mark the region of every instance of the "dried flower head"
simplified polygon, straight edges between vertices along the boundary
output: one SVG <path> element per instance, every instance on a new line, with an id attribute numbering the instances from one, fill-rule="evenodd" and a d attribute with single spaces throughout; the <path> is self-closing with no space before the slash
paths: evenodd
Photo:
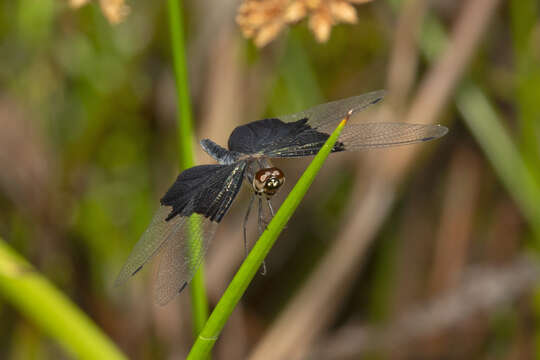
<path id="1" fill-rule="evenodd" d="M 286 23 L 283 15 L 290 0 L 267 0 L 263 1 L 255 0 L 245 0 L 240 6 L 238 10 L 236 20 L 246 38 L 253 38 L 256 45 L 260 47 L 264 46 L 270 41 L 277 36 Z"/>
<path id="2" fill-rule="evenodd" d="M 90 1 L 91 0 L 69 0 L 69 5 L 73 8 L 77 8 L 81 7 Z"/>
<path id="3" fill-rule="evenodd" d="M 125 0 L 99 0 L 100 6 L 104 15 L 108 20 L 112 24 L 117 24 L 121 22 L 126 17 L 129 12 L 129 6 L 125 4 Z M 69 0 L 70 6 L 74 8 L 78 8 L 88 3 L 91 0 Z"/>
<path id="4" fill-rule="evenodd" d="M 332 26 L 340 22 L 353 23 L 357 21 L 356 9 L 350 4 L 358 4 L 365 3 L 372 0 L 245 0 L 239 7 L 236 20 L 246 38 L 253 38 L 256 45 L 261 48 L 274 39 L 285 26 L 300 21 L 309 15 L 309 27 L 319 42 L 324 42 L 328 40 Z"/>

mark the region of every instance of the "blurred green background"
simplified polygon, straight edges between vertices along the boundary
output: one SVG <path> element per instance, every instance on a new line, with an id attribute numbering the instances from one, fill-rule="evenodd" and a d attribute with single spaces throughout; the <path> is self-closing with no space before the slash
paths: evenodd
<path id="1" fill-rule="evenodd" d="M 342 154 L 331 157 L 267 260 L 268 275 L 256 277 L 217 344 L 215 359 L 245 358 L 261 344 L 304 285 L 351 222 L 364 197 L 368 197 L 379 160 L 391 180 L 392 199 L 377 218 L 373 234 L 357 234 L 366 244 L 364 253 L 349 253 L 352 264 L 314 335 L 298 358 L 529 359 L 540 358 L 540 302 L 535 294 L 536 264 L 532 259 L 540 248 L 540 5 L 537 0 L 477 1 L 495 10 L 486 12 L 486 28 L 466 20 L 467 11 L 475 10 L 468 1 L 435 0 L 377 1 L 357 7 L 358 24 L 334 26 L 328 43 L 317 44 L 305 21 L 287 29 L 262 50 L 243 38 L 234 21 L 238 1 L 209 1 L 185 2 L 187 56 L 197 141 L 207 137 L 224 145 L 234 126 L 263 117 L 298 111 L 316 104 L 382 88 L 390 90 L 386 104 L 366 115 L 378 119 L 415 122 L 414 114 L 428 114 L 418 120 L 448 125 L 451 133 L 436 142 L 413 146 L 419 154 L 406 163 L 407 149 L 374 150 L 364 154 Z M 81 308 L 131 359 L 183 359 L 192 343 L 189 297 L 184 293 L 164 308 L 152 304 L 150 267 L 121 288 L 113 288 L 115 277 L 158 205 L 160 197 L 177 176 L 176 100 L 166 2 L 129 1 L 130 13 L 121 24 L 110 25 L 95 2 L 76 10 L 59 0 L 0 2 L 0 237 Z M 67 353 L 0 293 L 0 359 L 46 359 L 71 358 Z M 220 227 L 207 260 L 207 286 L 211 305 L 215 303 L 243 257 L 241 223 L 249 193 L 244 188 Z M 445 52 L 451 33 L 461 25 L 465 34 L 479 26 L 483 35 L 470 46 L 472 56 L 460 64 L 459 53 Z M 287 175 L 287 184 L 274 203 L 277 207 L 310 160 L 276 161 Z M 197 163 L 213 162 L 195 143 Z M 260 350 L 251 358 L 283 358 Z M 256 239 L 255 223 L 250 225 L 250 239 Z M 494 290 L 476 294 L 467 287 Z M 437 70 L 446 55 L 449 66 Z M 493 279 L 496 289 L 481 287 Z M 321 276 L 320 287 L 325 288 L 327 279 Z M 454 83 L 443 74 L 455 74 Z M 433 305 L 433 312 L 418 316 Z M 297 324 L 294 316 L 283 321 Z"/>

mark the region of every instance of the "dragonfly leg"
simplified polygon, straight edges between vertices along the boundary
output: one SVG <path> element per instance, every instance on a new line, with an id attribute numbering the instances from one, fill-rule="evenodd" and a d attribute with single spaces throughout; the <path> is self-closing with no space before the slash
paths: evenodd
<path id="1" fill-rule="evenodd" d="M 247 224 L 250 212 L 254 201 L 255 196 L 253 193 L 250 198 L 247 210 L 244 218 L 243 225 L 243 237 L 244 243 L 245 257 L 247 257 L 248 253 L 247 233 Z"/>
<path id="2" fill-rule="evenodd" d="M 259 236 L 261 235 L 264 229 L 263 228 L 263 211 L 262 204 L 262 200 L 259 196 L 258 201 L 258 228 Z"/>
<path id="3" fill-rule="evenodd" d="M 270 199 L 267 199 L 267 203 L 270 210 L 271 215 L 272 219 L 275 215 L 275 213 L 271 203 Z"/>
<path id="4" fill-rule="evenodd" d="M 270 199 L 267 199 L 267 203 L 270 210 L 270 211 L 272 218 L 275 216 L 275 212 L 271 203 Z M 284 228 L 285 230 L 287 227 L 287 225 L 285 225 Z"/>
<path id="5" fill-rule="evenodd" d="M 262 200 L 259 196 L 258 201 L 258 226 L 259 236 L 261 235 L 264 229 L 263 226 L 263 211 Z M 265 260 L 263 260 L 261 272 L 261 275 L 266 275 L 266 265 Z"/>
<path id="6" fill-rule="evenodd" d="M 267 273 L 267 269 L 265 260 L 263 260 L 261 271 L 262 272 L 260 272 L 262 276 L 265 276 Z"/>

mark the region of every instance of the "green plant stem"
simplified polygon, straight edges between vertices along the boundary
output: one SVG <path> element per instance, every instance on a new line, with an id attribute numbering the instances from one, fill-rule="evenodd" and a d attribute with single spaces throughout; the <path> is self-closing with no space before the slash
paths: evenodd
<path id="1" fill-rule="evenodd" d="M 0 292 L 2 296 L 46 333 L 58 341 L 69 354 L 78 359 L 126 359 L 109 338 L 82 312 L 64 295 L 60 292 L 46 279 L 41 275 L 23 258 L 12 249 L 0 238 Z"/>
<path id="2" fill-rule="evenodd" d="M 177 131 L 180 160 L 180 169 L 186 169 L 195 165 L 193 149 L 192 145 L 193 141 L 192 115 L 189 88 L 189 81 L 187 71 L 187 63 L 185 55 L 185 49 L 183 15 L 183 10 L 181 0 L 168 0 L 169 20 L 175 80 L 177 91 Z"/>
<path id="3" fill-rule="evenodd" d="M 237 272 L 212 313 L 203 329 L 197 338 L 189 354 L 187 359 L 203 359 L 209 354 L 226 322 L 232 312 L 260 267 L 277 238 L 306 193 L 325 160 L 329 155 L 347 120 L 343 120 L 327 140 L 323 146 L 285 200 L 274 217 L 253 248 Z"/>
<path id="4" fill-rule="evenodd" d="M 180 170 L 194 166 L 195 164 L 192 144 L 194 139 L 192 125 L 192 115 L 189 88 L 189 81 L 187 71 L 187 63 L 185 55 L 184 26 L 183 20 L 184 18 L 181 0 L 168 0 L 169 25 L 170 29 L 175 79 L 177 90 L 177 121 L 178 139 L 180 162 Z M 204 264 L 201 264 L 190 284 L 190 292 L 191 296 L 193 325 L 194 335 L 197 336 L 203 327 L 208 317 L 208 303 L 204 281 Z"/>

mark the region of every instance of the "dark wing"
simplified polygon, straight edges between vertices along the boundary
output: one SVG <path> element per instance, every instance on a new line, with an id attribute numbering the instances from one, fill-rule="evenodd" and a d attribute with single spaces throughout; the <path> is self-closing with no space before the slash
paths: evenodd
<path id="1" fill-rule="evenodd" d="M 240 161 L 229 165 L 203 165 L 193 167 L 182 172 L 174 183 L 161 200 L 161 204 L 165 206 L 171 206 L 172 210 L 167 219 L 172 219 L 175 215 L 188 216 L 194 213 L 200 214 L 215 222 L 219 222 L 227 211 L 240 188 L 243 178 L 246 165 L 246 161 Z"/>
<path id="2" fill-rule="evenodd" d="M 287 146 L 293 146 L 300 151 L 302 147 L 311 143 L 324 143 L 328 137 L 329 132 L 333 131 L 338 124 L 347 114 L 351 110 L 356 113 L 382 100 L 385 91 L 376 91 L 369 93 L 319 105 L 295 114 L 281 116 L 277 118 L 260 120 L 235 128 L 229 137 L 228 146 L 230 150 L 248 154 L 264 154 L 274 149 L 281 149 Z M 296 155 L 297 156 L 315 155 L 316 152 L 309 152 Z"/>
<path id="3" fill-rule="evenodd" d="M 145 263 L 157 253 L 161 252 L 161 259 L 158 271 L 156 285 L 156 303 L 165 304 L 184 288 L 191 279 L 200 264 L 217 226 L 229 208 L 237 194 L 242 183 L 246 162 L 239 162 L 231 165 L 209 165 L 197 166 L 186 170 L 180 174 L 173 185 L 161 200 L 162 205 L 154 217 L 150 225 L 135 246 L 117 278 L 116 285 L 120 285 L 141 269 Z"/>
<path id="4" fill-rule="evenodd" d="M 229 138 L 228 145 L 230 150 L 246 154 L 266 154 L 274 149 L 279 149 L 285 146 L 293 147 L 299 147 L 304 144 L 324 142 L 328 137 L 328 134 L 319 132 L 313 129 L 308 125 L 306 119 L 290 123 L 285 123 L 279 119 L 263 119 L 235 128 Z"/>
<path id="5" fill-rule="evenodd" d="M 383 90 L 319 105 L 307 110 L 294 114 L 282 116 L 277 119 L 267 119 L 258 121 L 236 128 L 229 139 L 229 146 L 231 150 L 235 150 L 250 154 L 258 154 L 270 157 L 295 157 L 315 155 L 338 124 L 347 114 L 352 109 L 352 115 L 380 101 L 384 94 Z M 431 140 L 442 136 L 448 131 L 445 127 L 437 125 L 425 125 L 401 123 L 366 123 L 354 124 L 352 119 L 344 129 L 332 152 L 402 145 Z"/>

